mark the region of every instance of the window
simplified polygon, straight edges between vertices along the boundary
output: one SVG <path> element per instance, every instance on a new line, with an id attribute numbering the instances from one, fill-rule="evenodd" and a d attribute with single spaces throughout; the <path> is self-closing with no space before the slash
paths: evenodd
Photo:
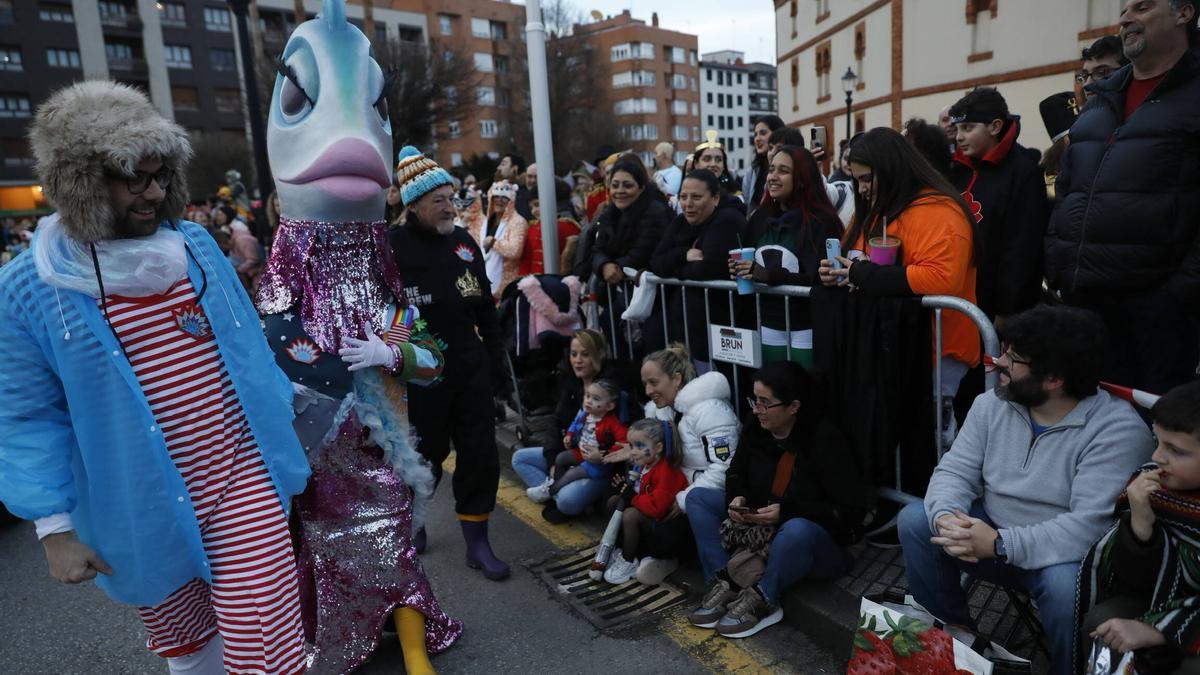
<path id="1" fill-rule="evenodd" d="M 487 39 L 491 37 L 490 28 L 490 23 L 487 19 L 479 18 L 471 18 L 471 24 L 472 36 L 478 38 L 483 38 Z"/>
<path id="2" fill-rule="evenodd" d="M 483 106 L 495 106 L 496 100 L 495 90 L 493 87 L 485 86 L 476 87 L 476 96 L 477 104 Z"/>
<path id="3" fill-rule="evenodd" d="M 232 32 L 231 16 L 229 10 L 222 8 L 206 7 L 202 10 L 206 29 L 211 31 L 220 32 Z"/>
<path id="4" fill-rule="evenodd" d="M 455 152 L 457 153 L 451 153 L 451 167 L 458 167 L 463 165 L 463 157 L 462 153 Z"/>
<path id="5" fill-rule="evenodd" d="M 215 89 L 216 108 L 218 112 L 237 113 L 241 111 L 241 99 L 239 89 Z"/>
<path id="6" fill-rule="evenodd" d="M 691 66 L 696 66 L 698 62 L 697 54 L 696 50 L 689 50 L 689 62 Z"/>
<path id="7" fill-rule="evenodd" d="M 711 128 L 714 124 L 714 116 L 712 115 L 708 115 L 707 118 L 707 126 Z"/>
<path id="8" fill-rule="evenodd" d="M 17 117 L 26 118 L 31 116 L 30 98 L 26 95 L 16 94 L 0 94 L 0 118 L 12 118 Z"/>
<path id="9" fill-rule="evenodd" d="M 622 140 L 657 140 L 659 135 L 656 124 L 638 124 L 619 127 L 618 131 Z"/>
<path id="10" fill-rule="evenodd" d="M 636 86 L 653 86 L 656 81 L 656 76 L 654 71 L 643 70 L 641 71 L 629 71 L 613 74 L 613 87 L 618 88 Z"/>
<path id="11" fill-rule="evenodd" d="M 457 103 L 457 97 L 458 95 L 457 88 L 453 86 L 447 86 L 444 92 L 447 103 L 452 105 Z"/>
<path id="12" fill-rule="evenodd" d="M 100 19 L 102 23 L 124 25 L 130 14 L 135 14 L 131 9 L 125 5 L 118 2 L 112 2 L 102 1 L 98 3 Z"/>
<path id="13" fill-rule="evenodd" d="M 671 110 L 672 114 L 679 115 L 686 115 L 688 111 L 688 104 L 686 101 L 678 100 L 673 100 Z"/>
<path id="14" fill-rule="evenodd" d="M 743 105 L 743 96 L 738 94 L 737 99 L 737 106 L 740 106 L 739 107 Z"/>
<path id="15" fill-rule="evenodd" d="M 718 93 L 717 98 L 719 108 L 723 108 L 726 107 L 726 96 L 722 93 Z"/>
<path id="16" fill-rule="evenodd" d="M 710 69 L 705 69 L 706 80 L 711 82 L 713 80 L 712 73 L 713 75 L 713 71 Z"/>
<path id="17" fill-rule="evenodd" d="M 15 18 L 13 10 L 13 0 L 0 0 L 0 24 L 11 24 L 15 22 Z"/>
<path id="18" fill-rule="evenodd" d="M 699 142 L 701 137 L 700 135 L 700 131 L 699 127 L 694 126 L 692 129 L 692 140 L 698 142 Z"/>
<path id="19" fill-rule="evenodd" d="M 865 30 L 866 26 L 865 22 L 857 25 L 855 29 L 855 48 L 854 52 L 856 61 L 856 71 L 860 78 L 858 88 L 863 88 L 861 79 L 864 73 L 864 61 L 866 45 Z"/>
<path id="20" fill-rule="evenodd" d="M 997 14 L 997 0 L 968 0 L 966 9 L 967 13 L 966 20 L 971 28 L 971 42 L 972 50 L 967 62 L 969 62 L 990 58 L 991 52 L 990 41 L 991 23 Z"/>
<path id="21" fill-rule="evenodd" d="M 192 60 L 191 47 L 184 45 L 164 45 L 165 62 L 168 68 L 185 69 L 192 69 Z"/>
<path id="22" fill-rule="evenodd" d="M 744 127 L 745 125 L 745 119 L 742 115 L 737 118 L 737 126 L 740 127 Z"/>
<path id="23" fill-rule="evenodd" d="M 68 24 L 74 24 L 74 15 L 71 11 L 71 5 L 56 5 L 51 2 L 41 2 L 37 7 L 37 18 L 43 19 L 43 22 L 56 22 Z M 12 12 L 12 5 L 8 5 L 8 11 Z"/>
<path id="24" fill-rule="evenodd" d="M 706 96 L 706 102 L 709 104 L 713 104 L 714 100 L 714 97 L 712 92 L 708 92 Z"/>
<path id="25" fill-rule="evenodd" d="M 725 116 L 717 116 L 718 126 L 718 130 L 725 130 Z"/>
<path id="26" fill-rule="evenodd" d="M 497 92 L 497 106 L 508 109 L 511 105 L 511 96 L 508 89 L 499 89 Z"/>
<path id="27" fill-rule="evenodd" d="M 500 56 L 498 55 L 493 57 L 495 72 L 499 74 L 507 74 L 509 71 L 509 60 L 507 56 Z"/>
<path id="28" fill-rule="evenodd" d="M 488 53 L 482 53 L 478 52 L 474 54 L 474 62 L 476 70 L 483 72 L 493 72 L 494 70 L 492 55 Z"/>
<path id="29" fill-rule="evenodd" d="M 81 67 L 80 56 L 78 50 L 72 49 L 47 48 L 47 64 L 52 67 L 67 68 L 73 68 L 77 69 Z"/>
<path id="30" fill-rule="evenodd" d="M 674 163 L 677 165 L 682 166 L 682 165 L 690 154 L 686 151 L 680 150 L 675 152 L 674 159 Z"/>
<path id="31" fill-rule="evenodd" d="M 818 102 L 822 102 L 831 96 L 831 84 L 830 75 L 832 68 L 831 46 L 830 42 L 826 42 L 816 48 L 816 66 Z M 793 86 L 797 86 L 795 80 L 798 80 L 798 71 L 793 73 Z"/>
<path id="32" fill-rule="evenodd" d="M 231 49 L 217 48 L 210 48 L 209 55 L 210 66 L 212 70 L 220 72 L 232 72 L 236 70 L 235 52 Z"/>
<path id="33" fill-rule="evenodd" d="M 23 65 L 21 52 L 19 47 L 13 46 L 0 46 L 0 70 L 19 72 L 23 71 Z M 76 52 L 76 60 L 79 56 Z"/>
<path id="34" fill-rule="evenodd" d="M 199 101 L 198 92 L 195 87 L 179 86 L 171 86 L 171 95 L 173 107 L 177 110 L 194 111 L 199 109 Z"/>
<path id="35" fill-rule="evenodd" d="M 741 85 L 743 82 L 743 73 L 738 72 L 736 76 L 737 80 L 736 84 Z"/>
<path id="36" fill-rule="evenodd" d="M 480 128 L 480 137 L 486 139 L 496 138 L 498 131 L 498 126 L 496 120 L 482 120 L 479 122 Z"/>
<path id="37" fill-rule="evenodd" d="M 448 36 L 453 34 L 453 17 L 445 14 L 439 14 L 438 18 L 440 34 L 444 36 Z"/>
<path id="38" fill-rule="evenodd" d="M 717 85 L 722 86 L 725 84 L 724 79 L 724 75 L 725 75 L 724 71 L 717 71 Z"/>
<path id="39" fill-rule="evenodd" d="M 687 76 L 677 73 L 672 76 L 671 83 L 672 88 L 677 89 L 686 89 L 688 86 Z"/>
<path id="40" fill-rule="evenodd" d="M 691 115 L 698 117 L 699 115 L 699 103 L 695 102 L 691 102 Z"/>
<path id="41" fill-rule="evenodd" d="M 170 2 L 158 4 L 160 15 L 160 21 L 163 26 L 170 27 L 186 28 L 186 5 L 179 3 Z"/>
<path id="42" fill-rule="evenodd" d="M 689 78 L 691 91 L 698 91 L 698 83 L 696 78 L 692 77 L 693 78 Z"/>
<path id="43" fill-rule="evenodd" d="M 672 136 L 675 141 L 686 141 L 688 138 L 688 130 L 687 126 L 681 125 L 676 125 L 673 127 Z"/>
<path id="44" fill-rule="evenodd" d="M 611 61 L 615 62 L 630 59 L 654 59 L 654 45 L 650 43 L 644 43 L 634 42 L 615 45 L 610 48 Z"/>
<path id="45" fill-rule="evenodd" d="M 819 22 L 830 15 L 829 4 L 829 0 L 816 0 L 817 8 L 817 21 Z"/>
<path id="46" fill-rule="evenodd" d="M 456 121 L 452 121 L 448 123 L 448 129 L 450 138 L 457 138 L 461 136 L 461 127 L 460 122 Z"/>
<path id="47" fill-rule="evenodd" d="M 626 114 L 657 113 L 657 100 L 653 98 L 635 98 L 617 101 L 614 105 L 615 114 Z"/>
<path id="48" fill-rule="evenodd" d="M 630 59 L 630 51 L 629 44 L 613 45 L 610 50 L 611 54 L 611 61 L 616 62 Z"/>
<path id="49" fill-rule="evenodd" d="M 492 21 L 490 24 L 490 36 L 493 41 L 503 41 L 507 40 L 507 28 L 506 24 L 502 22 Z"/>
<path id="50" fill-rule="evenodd" d="M 33 165 L 34 161 L 30 147 L 27 141 L 23 139 L 3 139 L 0 153 L 3 157 L 3 165 L 12 167 Z"/>
<path id="51" fill-rule="evenodd" d="M 105 45 L 107 61 L 112 62 L 131 62 L 134 58 L 133 50 L 131 45 L 124 43 L 112 43 L 106 42 Z"/>
<path id="52" fill-rule="evenodd" d="M 664 47 L 664 56 L 668 62 L 682 64 L 686 64 L 686 51 L 680 47 Z"/>

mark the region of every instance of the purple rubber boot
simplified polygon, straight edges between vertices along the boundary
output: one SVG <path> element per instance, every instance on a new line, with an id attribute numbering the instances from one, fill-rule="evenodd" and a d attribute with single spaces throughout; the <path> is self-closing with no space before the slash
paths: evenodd
<path id="1" fill-rule="evenodd" d="M 467 547 L 466 558 L 467 563 L 470 567 L 482 570 L 486 578 L 496 581 L 505 579 L 510 576 L 510 569 L 508 565 L 496 557 L 491 548 L 488 537 L 488 520 L 475 522 L 462 520 L 460 522 Z"/>

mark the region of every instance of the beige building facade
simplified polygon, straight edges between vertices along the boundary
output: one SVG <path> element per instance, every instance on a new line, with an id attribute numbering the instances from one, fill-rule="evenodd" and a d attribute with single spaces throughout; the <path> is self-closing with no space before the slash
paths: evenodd
<path id="1" fill-rule="evenodd" d="M 1039 101 L 1054 93 L 1074 90 L 1081 49 L 1099 37 L 1120 32 L 1117 23 L 1123 0 L 775 0 L 780 115 L 790 126 L 825 126 L 831 145 L 855 132 L 879 126 L 900 127 L 906 119 L 919 116 L 934 122 L 940 111 L 977 85 L 995 86 L 1005 97 L 1012 112 L 1022 118 L 1021 144 L 1044 151 L 1050 142 L 1039 115 Z M 852 92 L 851 117 L 848 130 L 846 96 L 841 79 L 849 67 L 859 78 Z"/>

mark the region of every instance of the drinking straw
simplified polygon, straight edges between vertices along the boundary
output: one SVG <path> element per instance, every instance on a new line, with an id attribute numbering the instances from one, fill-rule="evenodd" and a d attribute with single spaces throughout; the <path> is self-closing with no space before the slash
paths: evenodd
<path id="1" fill-rule="evenodd" d="M 882 242 L 884 246 L 887 246 L 887 220 L 886 216 L 882 216 Z"/>

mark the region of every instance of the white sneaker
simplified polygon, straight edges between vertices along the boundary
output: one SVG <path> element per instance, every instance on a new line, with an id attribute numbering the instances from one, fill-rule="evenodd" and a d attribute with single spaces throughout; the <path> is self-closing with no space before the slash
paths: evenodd
<path id="1" fill-rule="evenodd" d="M 659 585 L 671 574 L 678 569 L 679 564 L 677 559 L 659 559 L 647 556 L 641 562 L 636 571 L 636 578 L 640 583 L 651 586 Z"/>
<path id="2" fill-rule="evenodd" d="M 622 552 L 618 550 L 614 552 L 604 575 L 604 580 L 611 584 L 617 585 L 625 583 L 629 581 L 635 577 L 638 567 L 639 561 L 636 559 L 632 561 L 626 560 Z"/>
<path id="3" fill-rule="evenodd" d="M 542 484 L 526 489 L 527 496 L 535 503 L 544 503 L 550 500 L 550 489 L 553 483 L 553 479 L 547 478 Z"/>

